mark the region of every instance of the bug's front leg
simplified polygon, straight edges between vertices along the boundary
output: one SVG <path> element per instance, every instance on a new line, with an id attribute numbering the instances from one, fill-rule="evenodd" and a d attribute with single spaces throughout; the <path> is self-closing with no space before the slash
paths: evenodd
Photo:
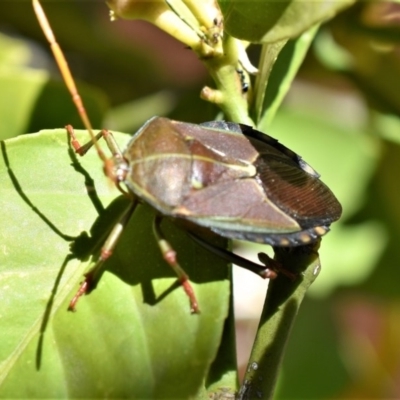
<path id="1" fill-rule="evenodd" d="M 176 257 L 176 252 L 171 245 L 165 238 L 161 231 L 160 226 L 162 220 L 162 216 L 156 215 L 153 222 L 153 231 L 164 260 L 168 263 L 177 275 L 178 279 L 190 301 L 190 305 L 191 313 L 198 313 L 200 312 L 197 300 L 192 286 L 190 283 L 189 277 L 179 264 Z"/>
<path id="2" fill-rule="evenodd" d="M 83 157 L 92 146 L 97 145 L 97 141 L 101 138 L 104 138 L 108 148 L 112 155 L 112 158 L 106 158 L 102 152 L 103 168 L 105 174 L 111 181 L 115 183 L 119 190 L 128 197 L 131 197 L 130 193 L 125 190 L 120 184 L 125 180 L 126 168 L 116 168 L 116 165 L 124 165 L 125 163 L 122 152 L 119 147 L 114 137 L 111 132 L 105 129 L 101 130 L 98 134 L 94 136 L 94 139 L 83 145 L 81 145 L 75 134 L 72 126 L 67 124 L 66 128 L 71 141 L 71 145 L 77 154 Z"/>
<path id="3" fill-rule="evenodd" d="M 122 152 L 119 147 L 114 137 L 110 131 L 103 129 L 95 136 L 95 140 L 98 140 L 103 137 L 106 142 L 108 148 L 112 154 L 113 157 L 122 157 Z M 76 153 L 82 156 L 86 154 L 89 149 L 94 145 L 94 141 L 91 140 L 83 145 L 81 145 L 79 141 L 76 137 L 73 127 L 70 125 L 68 125 L 65 127 L 71 140 L 71 144 L 74 149 Z"/>
<path id="4" fill-rule="evenodd" d="M 131 217 L 137 206 L 138 202 L 135 200 L 131 205 L 112 229 L 105 241 L 101 249 L 99 257 L 92 268 L 85 274 L 85 280 L 81 283 L 77 292 L 69 304 L 68 311 L 75 311 L 77 302 L 81 296 L 88 293 L 94 289 L 104 271 L 103 268 L 105 261 L 111 256 L 118 241 L 124 229 Z"/>

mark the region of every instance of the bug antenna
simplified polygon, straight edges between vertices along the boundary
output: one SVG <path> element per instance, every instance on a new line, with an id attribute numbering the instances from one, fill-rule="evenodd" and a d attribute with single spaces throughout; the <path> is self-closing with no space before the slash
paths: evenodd
<path id="1" fill-rule="evenodd" d="M 99 156 L 103 162 L 107 162 L 107 158 L 101 149 L 95 136 L 88 116 L 76 86 L 70 70 L 64 55 L 56 39 L 39 0 L 32 0 L 32 4 L 37 18 L 44 34 L 48 42 L 65 83 L 71 95 L 72 100 L 76 107 L 84 126 L 88 131 L 94 146 L 96 149 Z"/>

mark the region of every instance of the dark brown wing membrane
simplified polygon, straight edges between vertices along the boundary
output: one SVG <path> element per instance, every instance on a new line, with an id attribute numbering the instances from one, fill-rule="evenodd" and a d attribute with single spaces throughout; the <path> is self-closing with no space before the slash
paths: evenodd
<path id="1" fill-rule="evenodd" d="M 298 222 L 301 227 L 307 229 L 315 226 L 328 225 L 340 217 L 342 210 L 341 205 L 328 187 L 318 179 L 319 175 L 297 154 L 280 143 L 275 139 L 246 125 L 229 123 L 220 121 L 205 124 L 210 127 L 241 132 L 246 135 L 249 140 L 259 153 L 259 157 L 255 163 L 259 178 L 263 186 L 265 193 L 270 201 Z"/>
<path id="2" fill-rule="evenodd" d="M 282 210 L 297 221 L 302 228 L 309 228 L 318 225 L 328 225 L 339 218 L 341 214 L 341 206 L 327 186 L 317 178 L 305 172 L 290 160 L 284 157 L 269 156 L 262 153 L 256 163 L 259 178 L 261 181 L 266 194 L 270 201 L 271 201 Z"/>

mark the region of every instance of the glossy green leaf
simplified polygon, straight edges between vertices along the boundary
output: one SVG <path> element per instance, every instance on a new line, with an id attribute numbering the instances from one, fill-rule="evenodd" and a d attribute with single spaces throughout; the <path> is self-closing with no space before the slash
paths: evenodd
<path id="1" fill-rule="evenodd" d="M 273 43 L 277 41 L 296 37 L 316 24 L 333 17 L 338 11 L 352 4 L 354 0 L 331 1 L 325 0 L 306 1 L 302 0 L 284 0 L 280 1 L 272 0 L 254 0 L 250 1 L 232 0 L 218 0 L 224 16 L 224 22 L 225 28 L 229 34 L 240 39 L 258 43 Z"/>
<path id="2" fill-rule="evenodd" d="M 0 163 L 0 205 L 2 212 L 0 266 L 0 290 L 2 302 L 0 340 L 0 397 L 39 398 L 51 397 L 94 398 L 186 398 L 193 397 L 200 389 L 217 382 L 221 376 L 231 375 L 230 384 L 235 387 L 235 366 L 228 362 L 220 362 L 217 372 L 207 382 L 207 374 L 219 347 L 225 320 L 228 313 L 229 271 L 223 261 L 194 244 L 187 236 L 168 221 L 163 221 L 162 230 L 178 252 L 178 259 L 190 276 L 201 308 L 201 315 L 190 315 L 188 300 L 172 271 L 165 263 L 154 240 L 151 225 L 153 210 L 142 205 L 130 222 L 114 253 L 105 265 L 105 271 L 96 289 L 79 301 L 76 313 L 66 312 L 68 303 L 76 291 L 93 253 L 97 254 L 99 244 L 128 203 L 103 176 L 101 165 L 94 150 L 78 161 L 69 148 L 65 130 L 53 130 L 25 136 L 3 142 Z M 117 140 L 126 144 L 127 136 L 117 134 Z M 226 345 L 230 353 L 235 342 L 231 339 Z"/>
<path id="3" fill-rule="evenodd" d="M 269 126 L 284 98 L 288 92 L 295 77 L 319 28 L 318 26 L 314 26 L 299 37 L 287 42 L 282 49 L 278 52 L 276 61 L 271 65 L 259 65 L 260 72 L 257 77 L 256 84 L 256 93 L 255 112 L 257 116 L 256 121 L 265 128 Z M 268 48 L 272 47 L 277 44 L 264 44 L 262 54 L 268 51 Z M 270 74 L 264 70 L 271 69 Z M 264 62 L 261 58 L 260 64 Z"/>
<path id="4" fill-rule="evenodd" d="M 273 67 L 277 60 L 280 53 L 287 43 L 287 40 L 282 40 L 272 44 L 265 44 L 262 46 L 256 79 L 254 87 L 254 99 L 251 110 L 254 115 L 255 122 L 258 126 L 263 109 L 264 103 L 265 101 L 267 84 L 274 85 L 274 81 L 270 79 Z"/>

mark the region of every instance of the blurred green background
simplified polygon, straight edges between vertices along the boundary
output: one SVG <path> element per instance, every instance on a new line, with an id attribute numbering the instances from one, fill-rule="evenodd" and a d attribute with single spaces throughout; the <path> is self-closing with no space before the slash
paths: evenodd
<path id="1" fill-rule="evenodd" d="M 358 3 L 322 27 L 285 101 L 267 132 L 298 153 L 319 172 L 340 200 L 344 209 L 343 219 L 332 226 L 332 232 L 323 239 L 321 251 L 322 271 L 302 307 L 287 348 L 277 399 L 323 399 L 400 398 L 400 186 L 397 174 L 400 169 L 400 99 L 399 4 L 377 1 Z M 48 17 L 78 81 L 94 125 L 131 133 L 152 115 L 166 115 L 172 118 L 196 123 L 214 119 L 219 110 L 199 99 L 201 86 L 212 84 L 204 68 L 191 51 L 148 24 L 138 21 L 109 22 L 107 7 L 100 1 L 55 1 L 44 3 Z M 0 133 L 2 139 L 42 129 L 63 127 L 68 122 L 79 128 L 80 124 L 63 84 L 59 81 L 52 59 L 28 1 L 16 2 L 1 1 L 0 6 Z M 240 274 L 235 290 L 239 354 L 243 369 L 264 295 L 265 284 Z M 237 249 L 247 254 L 257 253 L 255 247 L 237 243 Z M 253 45 L 249 52 L 256 65 L 259 49 Z"/>

